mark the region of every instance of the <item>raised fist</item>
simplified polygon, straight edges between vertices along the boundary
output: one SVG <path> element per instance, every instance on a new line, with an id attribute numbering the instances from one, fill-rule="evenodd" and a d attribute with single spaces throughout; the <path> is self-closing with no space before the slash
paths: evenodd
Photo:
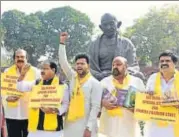
<path id="1" fill-rule="evenodd" d="M 60 43 L 66 44 L 65 43 L 68 37 L 68 33 L 67 32 L 63 32 L 61 33 L 60 34 Z"/>

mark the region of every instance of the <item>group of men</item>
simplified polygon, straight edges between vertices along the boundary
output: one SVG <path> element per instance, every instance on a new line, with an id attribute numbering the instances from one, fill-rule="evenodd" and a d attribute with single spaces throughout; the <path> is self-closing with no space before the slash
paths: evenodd
<path id="1" fill-rule="evenodd" d="M 78 54 L 75 58 L 75 65 L 74 70 L 67 61 L 66 50 L 66 41 L 68 38 L 68 33 L 64 32 L 60 33 L 59 56 L 59 63 L 69 82 L 67 86 L 56 74 L 58 72 L 56 63 L 49 61 L 44 61 L 41 67 L 41 71 L 27 63 L 27 52 L 21 49 L 17 50 L 14 54 L 14 58 L 15 64 L 6 70 L 5 73 L 11 75 L 17 75 L 17 90 L 24 94 L 21 96 L 10 96 L 4 95 L 2 96 L 8 133 L 8 137 L 63 137 L 97 137 L 99 132 L 103 133 L 107 137 L 172 137 L 176 137 L 174 130 L 174 125 L 168 124 L 162 127 L 158 125 L 156 121 L 144 121 L 144 135 L 141 134 L 140 121 L 134 118 L 134 108 L 127 108 L 116 105 L 115 97 L 113 99 L 113 91 L 124 90 L 127 92 L 130 86 L 135 87 L 138 91 L 143 92 L 147 91 L 153 94 L 160 92 L 160 94 L 170 91 L 174 87 L 178 87 L 177 83 L 179 72 L 174 68 L 177 62 L 177 58 L 173 53 L 168 51 L 164 52 L 159 55 L 159 72 L 150 76 L 146 86 L 146 88 L 143 82 L 143 78 L 138 71 L 139 70 L 136 58 L 135 46 L 126 38 L 119 37 L 117 30 L 122 23 L 117 21 L 115 17 L 110 14 L 106 14 L 102 16 L 100 28 L 105 33 L 90 45 L 89 58 L 87 54 Z M 51 108 L 47 107 L 33 108 L 28 106 L 29 103 L 30 93 L 35 91 L 32 90 L 35 85 L 38 86 L 46 85 L 63 86 L 63 97 L 59 108 Z M 101 112 L 99 128 L 98 127 L 98 113 Z M 111 98 L 107 98 L 108 92 L 111 96 Z M 157 89 L 162 89 L 159 91 L 155 89 Z M 157 86 L 161 88 L 156 88 Z"/>

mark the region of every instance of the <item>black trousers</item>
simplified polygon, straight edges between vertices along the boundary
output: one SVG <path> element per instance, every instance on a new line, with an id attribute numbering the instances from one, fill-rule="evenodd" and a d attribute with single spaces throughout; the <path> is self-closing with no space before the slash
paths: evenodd
<path id="1" fill-rule="evenodd" d="M 27 137 L 28 133 L 28 128 L 27 130 L 28 126 L 28 120 L 18 120 L 10 119 L 6 119 L 7 129 L 8 133 L 8 137 Z"/>

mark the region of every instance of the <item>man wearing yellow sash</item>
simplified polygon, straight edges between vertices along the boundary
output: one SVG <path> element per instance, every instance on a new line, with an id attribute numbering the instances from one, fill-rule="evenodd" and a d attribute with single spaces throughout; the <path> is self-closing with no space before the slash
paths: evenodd
<path id="1" fill-rule="evenodd" d="M 2 92 L 3 98 L 3 103 L 5 112 L 5 116 L 7 124 L 8 134 L 9 137 L 27 137 L 28 131 L 27 133 L 28 117 L 28 111 L 27 113 L 28 102 L 27 98 L 29 93 L 28 90 L 27 91 L 21 92 L 21 96 L 15 96 L 17 95 L 10 96 L 6 95 L 3 93 Z M 18 50 L 14 52 L 14 56 L 13 56 L 15 64 L 5 70 L 5 74 L 19 77 L 19 81 L 23 79 L 23 81 L 30 82 L 40 78 L 40 71 L 36 68 L 27 63 L 27 53 L 26 51 L 22 49 L 18 49 Z M 25 85 L 18 85 L 24 87 L 27 85 L 23 84 Z"/>
<path id="2" fill-rule="evenodd" d="M 66 75 L 68 79 L 70 82 L 70 94 L 71 92 L 70 104 L 65 123 L 64 128 L 64 137 L 96 137 L 97 135 L 97 116 L 100 110 L 102 94 L 102 88 L 100 82 L 98 81 L 90 74 L 89 70 L 89 59 L 87 55 L 85 54 L 80 54 L 75 57 L 75 68 L 76 72 L 74 71 L 68 63 L 66 55 L 65 42 L 68 36 L 68 34 L 64 32 L 60 34 L 59 56 L 59 60 L 61 67 Z"/>
<path id="3" fill-rule="evenodd" d="M 42 69 L 41 73 L 42 79 L 40 80 L 35 81 L 31 83 L 28 83 L 28 85 L 25 89 L 21 87 L 20 90 L 32 90 L 32 89 L 34 85 L 38 86 L 47 85 L 51 85 L 64 87 L 65 88 L 61 88 L 60 92 L 64 92 L 60 95 L 62 95 L 62 100 L 61 104 L 59 108 L 52 108 L 46 107 L 40 108 L 36 108 L 29 106 L 29 119 L 28 130 L 29 132 L 28 137 L 62 137 L 63 135 L 63 114 L 68 110 L 69 100 L 69 94 L 68 87 L 64 84 L 62 82 L 56 75 L 57 71 L 57 65 L 53 62 L 48 61 L 44 61 L 42 64 Z M 23 82 L 19 82 L 18 84 L 25 84 L 25 82 L 21 81 Z M 37 92 L 33 90 L 32 92 Z"/>
<path id="4" fill-rule="evenodd" d="M 177 91 L 178 93 L 179 89 L 179 73 L 176 69 L 175 71 L 175 66 L 177 62 L 177 58 L 173 53 L 169 51 L 164 51 L 166 52 L 161 53 L 159 57 L 159 70 L 161 70 L 157 73 L 152 74 L 149 78 L 147 83 L 146 88 L 147 91 L 157 95 L 167 95 L 167 93 L 171 93 Z M 144 136 L 147 137 L 179 137 L 178 133 L 179 125 L 177 128 L 177 125 L 164 122 L 148 121 L 145 125 Z"/>
<path id="5" fill-rule="evenodd" d="M 124 57 L 118 56 L 119 57 L 115 57 L 112 63 L 112 75 L 105 78 L 100 82 L 102 83 L 104 90 L 103 90 L 102 109 L 100 121 L 100 132 L 104 134 L 108 137 L 140 137 L 140 128 L 139 123 L 138 121 L 134 119 L 133 106 L 129 107 L 124 107 L 124 103 L 127 97 L 127 93 L 129 92 L 129 88 L 132 87 L 137 89 L 138 90 L 134 92 L 140 91 L 144 91 L 145 87 L 143 81 L 137 77 L 128 74 L 127 69 L 127 61 Z M 135 98 L 134 96 L 134 100 L 135 102 Z"/>

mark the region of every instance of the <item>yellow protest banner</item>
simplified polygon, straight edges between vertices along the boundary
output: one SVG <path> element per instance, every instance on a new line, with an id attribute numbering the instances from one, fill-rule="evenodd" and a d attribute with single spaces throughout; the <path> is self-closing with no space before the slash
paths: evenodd
<path id="1" fill-rule="evenodd" d="M 62 85 L 57 86 L 51 85 L 37 85 L 39 86 L 34 86 L 32 92 L 30 94 L 29 103 L 29 107 L 32 108 L 48 107 L 53 108 L 59 108 L 62 100 L 63 99 L 64 91 L 64 86 Z"/>
<path id="2" fill-rule="evenodd" d="M 23 93 L 17 90 L 17 81 L 18 77 L 15 75 L 10 75 L 5 73 L 1 73 L 1 91 L 2 95 L 4 95 L 13 96 L 11 95 L 21 96 Z"/>
<path id="3" fill-rule="evenodd" d="M 178 109 L 174 107 L 165 107 L 161 106 L 161 97 L 156 95 L 150 95 L 142 93 L 137 93 L 136 95 L 135 110 L 135 114 L 134 114 L 136 119 L 143 120 L 148 120 L 161 121 L 171 123 L 176 123 L 178 119 Z"/>

